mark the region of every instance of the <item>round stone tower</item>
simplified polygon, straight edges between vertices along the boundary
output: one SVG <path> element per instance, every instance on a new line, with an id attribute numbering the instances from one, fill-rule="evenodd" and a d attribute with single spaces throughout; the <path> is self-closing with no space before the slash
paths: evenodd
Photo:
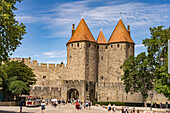
<path id="1" fill-rule="evenodd" d="M 108 42 L 108 51 L 109 49 L 108 56 L 108 76 L 109 82 L 112 82 L 117 84 L 117 90 L 115 90 L 114 94 L 116 95 L 113 99 L 113 100 L 118 101 L 125 101 L 124 97 L 123 99 L 124 95 L 123 92 L 122 92 L 124 88 L 123 89 L 123 84 L 121 80 L 121 75 L 123 75 L 123 70 L 120 69 L 120 66 L 122 66 L 124 62 L 130 55 L 134 55 L 134 47 L 135 43 L 133 41 L 130 36 L 130 25 L 127 30 L 122 20 L 120 19 L 111 36 Z M 123 96 L 118 96 L 118 95 L 122 95 Z"/>
<path id="2" fill-rule="evenodd" d="M 80 80 L 84 81 L 84 91 L 86 92 L 82 92 L 81 95 L 84 95 L 85 99 L 87 99 L 94 100 L 95 96 L 95 84 L 97 81 L 97 44 L 85 21 L 86 20 L 82 19 L 81 20 L 75 31 L 74 30 L 74 26 L 72 32 L 73 33 L 71 38 L 67 43 L 67 63 L 69 71 L 68 78 L 70 80 Z"/>

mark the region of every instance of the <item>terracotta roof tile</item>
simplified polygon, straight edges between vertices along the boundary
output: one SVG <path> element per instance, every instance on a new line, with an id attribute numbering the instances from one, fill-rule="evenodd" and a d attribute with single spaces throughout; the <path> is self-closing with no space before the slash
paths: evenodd
<path id="1" fill-rule="evenodd" d="M 134 43 L 129 34 L 122 20 L 120 19 L 118 23 L 111 36 L 108 42 L 108 43 L 117 42 L 127 42 Z"/>
<path id="2" fill-rule="evenodd" d="M 94 38 L 87 25 L 84 19 L 81 19 L 80 23 L 79 24 L 71 38 L 67 43 L 67 44 L 71 42 L 80 41 L 87 41 L 96 42 Z"/>
<path id="3" fill-rule="evenodd" d="M 102 31 L 103 30 L 101 30 L 98 36 L 97 43 L 102 44 L 107 44 L 107 41 Z"/>

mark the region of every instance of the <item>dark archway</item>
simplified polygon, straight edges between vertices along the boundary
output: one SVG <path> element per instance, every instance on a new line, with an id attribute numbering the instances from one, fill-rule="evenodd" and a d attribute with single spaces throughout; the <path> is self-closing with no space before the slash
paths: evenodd
<path id="1" fill-rule="evenodd" d="M 77 89 L 71 89 L 67 91 L 67 99 L 74 98 L 74 99 L 78 99 L 79 95 L 79 93 Z"/>
<path id="2" fill-rule="evenodd" d="M 90 91 L 90 101 L 95 101 L 95 93 L 93 89 Z"/>

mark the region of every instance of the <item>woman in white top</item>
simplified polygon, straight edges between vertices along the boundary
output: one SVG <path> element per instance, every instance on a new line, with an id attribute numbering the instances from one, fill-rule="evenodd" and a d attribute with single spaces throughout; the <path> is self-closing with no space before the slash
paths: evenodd
<path id="1" fill-rule="evenodd" d="M 115 113 L 116 109 L 115 108 L 115 104 L 113 104 L 112 109 L 113 113 Z"/>

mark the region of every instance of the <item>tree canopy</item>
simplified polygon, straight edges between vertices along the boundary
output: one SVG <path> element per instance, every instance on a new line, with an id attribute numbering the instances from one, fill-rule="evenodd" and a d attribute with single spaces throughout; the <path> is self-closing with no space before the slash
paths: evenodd
<path id="1" fill-rule="evenodd" d="M 155 77 L 155 85 L 154 89 L 159 93 L 163 93 L 164 95 L 170 99 L 170 85 L 169 81 L 170 77 L 170 74 L 168 74 L 168 41 L 170 38 L 170 27 L 169 27 L 166 29 L 165 30 L 163 26 L 160 26 L 156 27 L 150 28 L 151 36 L 151 38 L 145 38 L 147 39 L 143 40 L 143 44 L 144 44 L 147 50 L 148 56 L 149 67 L 151 68 L 151 73 L 153 73 Z M 162 65 L 161 60 L 165 61 L 164 62 Z"/>
<path id="2" fill-rule="evenodd" d="M 2 70 L 3 74 L 0 74 L 0 76 L 2 79 L 3 90 L 6 92 L 10 92 L 16 95 L 27 94 L 29 93 L 30 89 L 29 89 L 31 84 L 32 85 L 36 83 L 35 74 L 34 76 L 33 70 L 26 65 L 22 62 L 14 61 L 10 61 L 12 62 L 7 62 L 9 63 L 4 64 L 0 67 L 3 71 Z"/>
<path id="3" fill-rule="evenodd" d="M 124 82 L 126 92 L 132 92 L 130 93 L 140 92 L 143 96 L 144 102 L 148 95 L 148 90 L 150 90 L 154 88 L 158 93 L 162 93 L 167 97 L 170 99 L 170 85 L 169 80 L 170 76 L 168 73 L 168 39 L 170 39 L 170 27 L 166 29 L 165 30 L 163 26 L 160 26 L 156 27 L 150 28 L 151 37 L 149 38 L 144 39 L 143 42 L 144 46 L 146 47 L 147 53 L 143 52 L 142 52 L 135 57 L 134 56 L 130 56 L 124 63 L 121 67 L 123 69 L 124 73 L 124 75 L 122 75 L 122 79 Z M 161 59 L 164 61 L 163 66 L 161 62 L 160 64 Z"/>
<path id="4" fill-rule="evenodd" d="M 124 74 L 122 77 L 122 79 L 124 82 L 125 87 L 125 91 L 128 93 L 129 92 L 133 93 L 132 94 L 136 92 L 141 92 L 141 93 L 143 97 L 143 102 L 146 102 L 146 98 L 148 97 L 148 91 L 152 89 L 153 87 L 153 77 L 149 70 L 151 69 L 147 68 L 148 64 L 147 57 L 145 52 L 139 53 L 137 57 L 131 56 L 124 62 L 123 66 L 120 67 L 123 68 Z"/>
<path id="5" fill-rule="evenodd" d="M 18 9 L 15 6 L 16 2 L 20 2 L 23 0 L 1 0 L 0 5 L 0 66 L 2 61 L 7 61 L 8 57 L 13 53 L 10 52 L 14 52 L 19 45 L 21 44 L 21 40 L 23 39 L 23 35 L 26 34 L 26 26 L 22 23 L 20 23 L 16 20 L 14 12 L 15 11 Z"/>

